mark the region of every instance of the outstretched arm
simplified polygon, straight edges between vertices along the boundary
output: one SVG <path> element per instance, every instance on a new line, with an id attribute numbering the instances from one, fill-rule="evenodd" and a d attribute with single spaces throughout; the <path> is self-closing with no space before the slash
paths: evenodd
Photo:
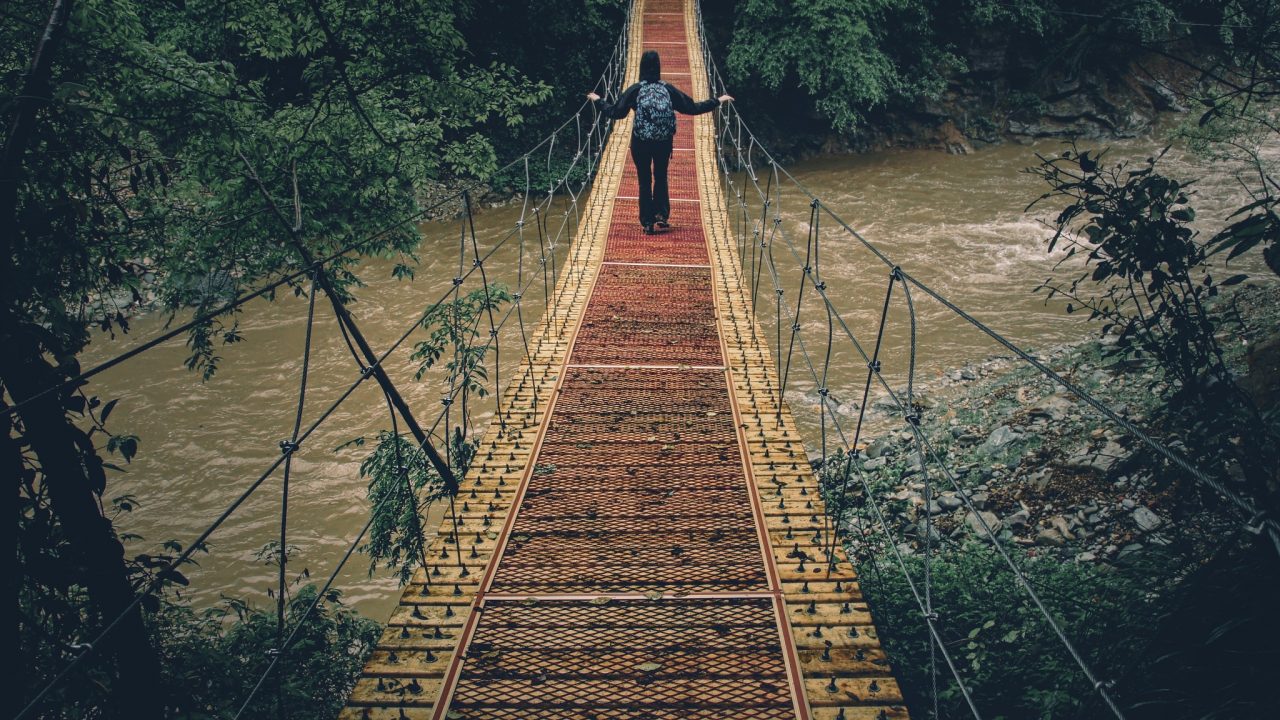
<path id="1" fill-rule="evenodd" d="M 695 102 L 691 97 L 672 85 L 667 85 L 671 95 L 673 109 L 684 114 L 695 115 L 706 113 L 713 109 L 719 104 L 733 101 L 733 97 L 726 94 L 716 98 Z"/>
<path id="2" fill-rule="evenodd" d="M 623 91 L 614 104 L 607 103 L 597 94 L 593 92 L 587 94 L 587 98 L 592 101 L 601 114 L 613 119 L 619 119 L 626 116 L 635 106 L 635 98 L 639 85 L 634 84 Z"/>

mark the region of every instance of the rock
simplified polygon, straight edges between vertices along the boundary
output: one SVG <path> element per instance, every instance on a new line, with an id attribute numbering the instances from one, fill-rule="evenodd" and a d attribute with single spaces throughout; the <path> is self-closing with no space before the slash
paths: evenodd
<path id="1" fill-rule="evenodd" d="M 938 515 L 942 513 L 942 507 L 935 501 L 931 501 L 927 507 L 926 511 L 928 515 Z"/>
<path id="2" fill-rule="evenodd" d="M 965 367 L 960 372 L 960 379 L 968 381 L 972 381 L 977 379 L 977 376 L 972 369 Z"/>
<path id="3" fill-rule="evenodd" d="M 1048 519 L 1047 524 L 1051 527 L 1059 532 L 1065 539 L 1072 540 L 1076 538 L 1071 521 L 1062 515 L 1058 515 Z"/>
<path id="4" fill-rule="evenodd" d="M 1021 437 L 1020 433 L 1015 431 L 1007 425 L 1001 425 L 991 432 L 987 439 L 982 445 L 981 450 L 989 454 L 996 452 Z"/>
<path id="5" fill-rule="evenodd" d="M 945 494 L 937 499 L 938 504 L 946 511 L 952 511 L 958 509 L 964 505 L 963 500 L 953 494 Z"/>
<path id="6" fill-rule="evenodd" d="M 1029 526 L 1030 519 L 1030 515 L 1029 511 L 1023 508 L 1005 517 L 1002 522 L 1012 529 L 1024 529 Z"/>
<path id="7" fill-rule="evenodd" d="M 1038 532 L 1035 538 L 1035 544 L 1043 546 L 1060 547 L 1066 544 L 1066 540 L 1056 528 L 1044 528 Z"/>
<path id="8" fill-rule="evenodd" d="M 884 467 L 887 463 L 887 459 L 884 457 L 874 457 L 863 462 L 862 466 L 865 471 L 875 471 Z"/>
<path id="9" fill-rule="evenodd" d="M 1134 510 L 1136 506 L 1136 503 L 1133 499 L 1125 497 L 1121 502 L 1121 507 L 1126 510 Z"/>
<path id="10" fill-rule="evenodd" d="M 1049 487 L 1052 476 L 1052 471 L 1046 468 L 1038 471 L 1028 476 L 1026 480 L 1029 486 L 1037 492 L 1042 493 Z"/>
<path id="11" fill-rule="evenodd" d="M 1074 404 L 1073 400 L 1068 397 L 1058 394 L 1054 394 L 1044 399 L 1028 410 L 1032 416 L 1043 417 L 1053 421 L 1060 421 L 1065 417 Z"/>
<path id="12" fill-rule="evenodd" d="M 870 446 L 866 449 L 866 453 L 869 458 L 878 458 L 886 455 L 891 454 L 893 442 L 889 437 L 881 437 L 870 444 Z"/>
<path id="13" fill-rule="evenodd" d="M 1132 517 L 1136 525 L 1143 531 L 1150 531 L 1162 526 L 1162 520 L 1151 510 L 1144 506 L 1140 506 L 1133 510 Z"/>
<path id="14" fill-rule="evenodd" d="M 973 506 L 979 510 L 985 510 L 989 501 L 989 495 L 987 492 L 980 491 L 969 494 L 969 499 Z"/>
<path id="15" fill-rule="evenodd" d="M 1000 520 L 994 513 L 986 511 L 980 511 L 976 514 L 972 512 L 966 513 L 965 522 L 974 533 L 982 537 L 986 537 L 986 532 L 979 521 L 979 516 L 993 532 L 998 534 L 1002 528 L 1003 524 Z"/>
<path id="16" fill-rule="evenodd" d="M 1064 467 L 1069 470 L 1098 472 L 1104 474 L 1108 472 L 1123 458 L 1127 456 L 1126 450 L 1117 443 L 1108 441 L 1101 450 L 1093 451 L 1086 448 L 1079 449 L 1068 457 L 1064 462 Z"/>
<path id="17" fill-rule="evenodd" d="M 1142 551 L 1145 547 L 1140 543 L 1131 543 L 1126 545 L 1119 550 L 1117 557 L 1122 558 Z"/>

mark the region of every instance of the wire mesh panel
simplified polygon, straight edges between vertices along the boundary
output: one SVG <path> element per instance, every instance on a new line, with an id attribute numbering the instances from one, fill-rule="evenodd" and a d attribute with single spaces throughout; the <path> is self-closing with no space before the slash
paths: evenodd
<path id="1" fill-rule="evenodd" d="M 606 265 L 601 271 L 576 340 L 571 362 L 575 364 L 718 365 L 722 362 L 711 290 L 711 270 L 702 268 Z"/>
<path id="2" fill-rule="evenodd" d="M 764 567 L 723 373 L 715 370 L 610 368 L 569 368 L 491 589 L 495 592 L 533 594 L 675 591 L 735 591 L 767 589 Z"/>
<path id="3" fill-rule="evenodd" d="M 576 600 L 549 602 L 487 601 L 467 654 L 450 709 L 458 718 L 737 718 L 766 719 L 795 717 L 771 600 L 747 599 Z"/>

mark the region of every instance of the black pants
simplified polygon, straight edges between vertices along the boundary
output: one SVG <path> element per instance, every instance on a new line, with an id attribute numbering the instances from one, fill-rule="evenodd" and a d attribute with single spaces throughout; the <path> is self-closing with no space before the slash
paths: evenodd
<path id="1" fill-rule="evenodd" d="M 636 167 L 638 181 L 639 212 L 641 225 L 652 225 L 660 215 L 664 219 L 670 219 L 670 207 L 668 181 L 668 166 L 672 154 L 673 138 L 664 140 L 633 140 L 631 144 L 631 155 Z"/>

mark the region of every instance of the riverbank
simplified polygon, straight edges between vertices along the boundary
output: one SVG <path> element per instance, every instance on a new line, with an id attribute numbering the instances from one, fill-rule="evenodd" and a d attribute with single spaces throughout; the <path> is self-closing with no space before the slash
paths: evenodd
<path id="1" fill-rule="evenodd" d="M 1188 498 L 1182 480 L 1163 463 L 1153 465 L 1136 440 L 1028 364 L 1008 356 L 995 356 L 951 370 L 918 391 L 924 408 L 923 431 L 954 473 L 955 485 L 931 468 L 932 499 L 926 504 L 924 472 L 909 431 L 895 431 L 869 440 L 859 463 L 893 531 L 899 551 L 908 556 L 923 551 L 927 518 L 931 518 L 932 544 L 986 537 L 983 523 L 1003 540 L 1025 548 L 1028 553 L 1082 563 L 1117 563 L 1143 553 L 1240 527 Z M 1146 363 L 1105 357 L 1105 343 L 1088 341 L 1049 348 L 1039 358 L 1122 416 L 1177 451 L 1185 451 L 1178 428 L 1161 426 L 1159 400 L 1164 389 L 1153 367 Z M 1238 312 L 1244 324 L 1220 336 L 1241 382 L 1266 411 L 1277 399 L 1275 366 L 1280 342 L 1280 285 L 1268 279 L 1247 285 L 1218 304 L 1218 312 Z M 847 522 L 854 552 L 861 555 L 885 549 L 870 523 L 875 517 L 865 509 Z M 889 408 L 872 406 L 872 420 L 888 418 Z M 1208 458 L 1191 458 L 1193 463 L 1211 470 Z"/>

